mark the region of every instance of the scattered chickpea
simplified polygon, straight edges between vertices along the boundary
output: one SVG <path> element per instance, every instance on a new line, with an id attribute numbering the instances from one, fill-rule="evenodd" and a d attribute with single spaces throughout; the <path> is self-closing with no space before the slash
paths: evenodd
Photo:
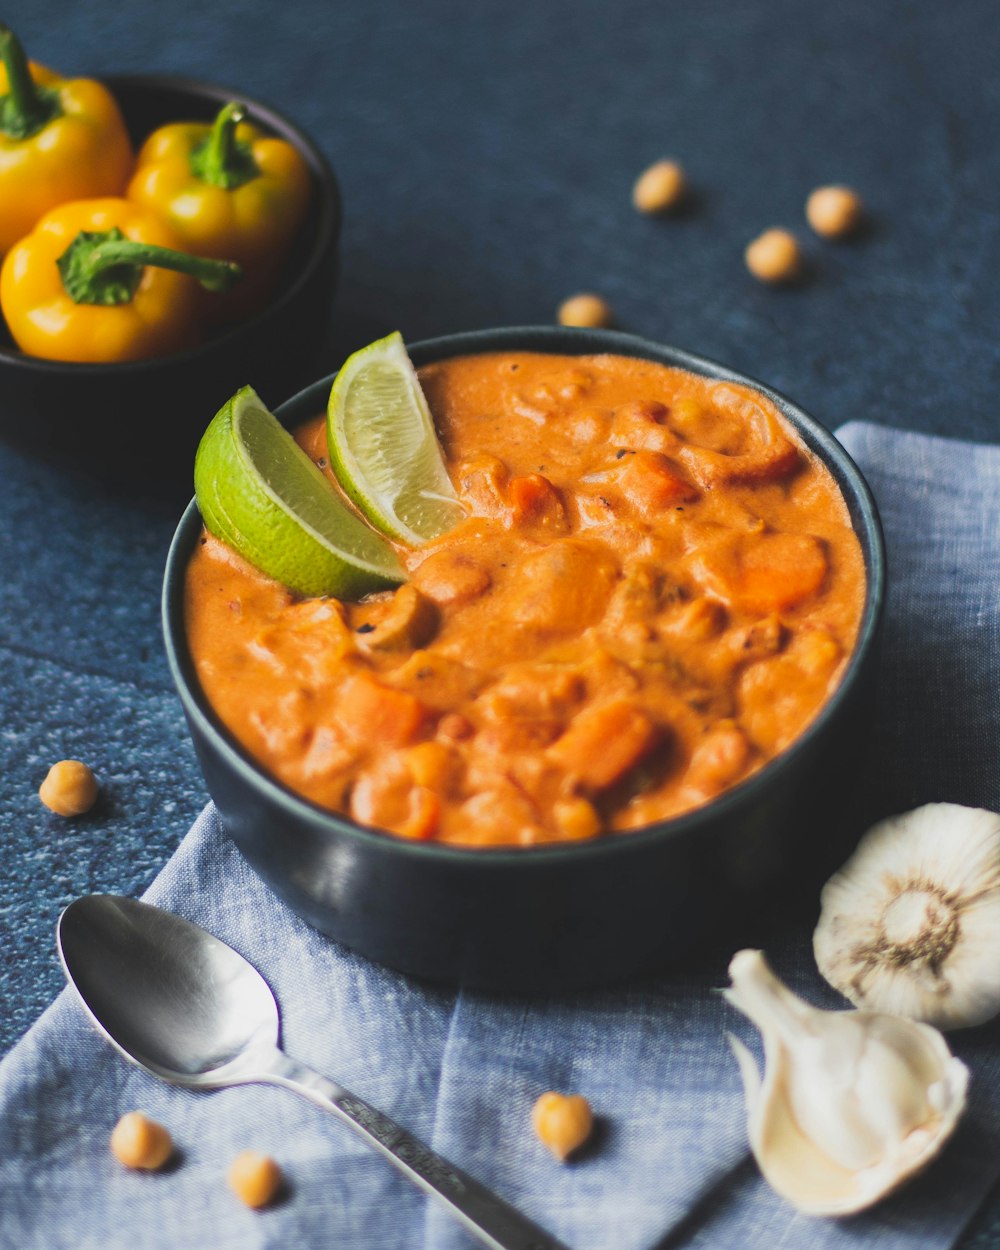
<path id="1" fill-rule="evenodd" d="M 561 1161 L 585 1143 L 591 1134 L 593 1123 L 591 1108 L 586 1098 L 579 1094 L 565 1095 L 554 1092 L 548 1092 L 541 1095 L 534 1105 L 532 1117 L 535 1132 L 544 1145 Z"/>
<path id="2" fill-rule="evenodd" d="M 237 1197 L 249 1207 L 259 1209 L 269 1204 L 278 1195 L 283 1179 L 281 1169 L 274 1159 L 255 1151 L 247 1150 L 238 1155 L 231 1163 L 227 1173 L 228 1184 Z"/>
<path id="3" fill-rule="evenodd" d="M 788 282 L 798 276 L 801 270 L 801 252 L 797 241 L 791 233 L 783 229 L 775 228 L 767 230 L 748 245 L 745 252 L 745 260 L 747 267 L 754 276 L 763 282 L 772 283 Z"/>
<path id="4" fill-rule="evenodd" d="M 655 163 L 643 172 L 634 184 L 632 195 L 633 205 L 640 212 L 648 214 L 662 213 L 676 207 L 683 200 L 686 190 L 686 178 L 682 167 L 674 161 L 662 160 Z"/>
<path id="5" fill-rule="evenodd" d="M 39 790 L 39 797 L 46 806 L 60 816 L 71 817 L 86 813 L 93 805 L 98 795 L 98 785 L 93 773 L 87 765 L 75 760 L 61 760 L 51 767 Z"/>
<path id="6" fill-rule="evenodd" d="M 568 326 L 597 328 L 609 326 L 613 319 L 612 310 L 605 300 L 594 294 L 582 293 L 571 297 L 562 303 L 558 309 L 557 318 L 560 324 Z"/>
<path id="7" fill-rule="evenodd" d="M 125 1113 L 119 1120 L 110 1136 L 110 1148 L 115 1157 L 125 1166 L 132 1169 L 157 1170 L 167 1162 L 173 1153 L 173 1144 L 170 1133 L 164 1126 L 137 1111 Z"/>
<path id="8" fill-rule="evenodd" d="M 862 203 L 858 193 L 849 187 L 832 185 L 816 188 L 808 198 L 805 211 L 808 222 L 817 233 L 828 238 L 838 238 L 848 235 L 857 227 L 862 215 Z"/>

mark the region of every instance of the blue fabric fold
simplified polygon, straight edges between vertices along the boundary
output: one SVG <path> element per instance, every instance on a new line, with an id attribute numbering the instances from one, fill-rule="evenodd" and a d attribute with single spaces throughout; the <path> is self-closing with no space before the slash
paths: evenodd
<path id="1" fill-rule="evenodd" d="M 841 1222 L 799 1216 L 765 1186 L 747 1152 L 743 1099 L 726 1031 L 752 1041 L 753 1033 L 712 989 L 725 982 L 725 964 L 611 990 L 542 1001 L 432 989 L 361 959 L 314 932 L 272 895 L 238 855 L 209 806 L 146 896 L 229 940 L 263 972 L 281 1005 L 283 1044 L 291 1054 L 353 1089 L 502 1195 L 576 1250 L 663 1250 L 787 1246 L 802 1250 L 941 1250 L 952 1245 L 1000 1171 L 1000 1035 L 995 1024 L 952 1036 L 952 1045 L 972 1070 L 970 1109 L 953 1142 L 923 1176 L 869 1213 Z M 346 1250 L 469 1250 L 471 1237 L 334 1119 L 282 1090 L 250 1087 L 202 1095 L 161 1085 L 124 1061 L 95 1031 L 68 991 L 49 1009 L 0 1065 L 0 1244 L 29 1248 L 92 1247 L 342 1247 Z M 866 474 L 880 506 L 888 539 L 891 587 L 877 711 L 864 785 L 872 817 L 936 799 L 1000 808 L 1000 450 L 896 432 L 857 422 L 839 434 Z M 594 1143 L 571 1165 L 558 1165 L 532 1137 L 529 1112 L 537 1095 L 550 1088 L 584 1092 L 599 1118 Z M 108 1135 L 120 1113 L 140 1107 L 169 1127 L 180 1150 L 176 1164 L 160 1175 L 129 1174 L 109 1156 Z M 231 1156 L 248 1147 L 274 1154 L 286 1171 L 291 1192 L 283 1203 L 259 1214 L 243 1209 L 226 1188 L 223 1175 Z M 843 1005 L 814 970 L 809 932 L 791 928 L 770 952 L 780 972 L 817 1004 Z"/>

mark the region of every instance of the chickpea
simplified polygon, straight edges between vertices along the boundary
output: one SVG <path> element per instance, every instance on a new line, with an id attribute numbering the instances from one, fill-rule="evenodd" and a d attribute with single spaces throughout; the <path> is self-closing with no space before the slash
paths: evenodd
<path id="1" fill-rule="evenodd" d="M 132 1169 L 158 1170 L 170 1159 L 174 1149 L 170 1133 L 165 1127 L 137 1110 L 125 1114 L 119 1119 L 110 1137 L 110 1148 L 115 1157 L 125 1166 Z"/>
<path id="2" fill-rule="evenodd" d="M 554 1092 L 548 1092 L 541 1095 L 534 1105 L 532 1117 L 535 1132 L 544 1145 L 561 1161 L 585 1143 L 591 1134 L 593 1123 L 592 1111 L 586 1098 L 579 1094 L 565 1095 Z"/>
<path id="3" fill-rule="evenodd" d="M 745 262 L 751 273 L 761 281 L 769 283 L 781 283 L 790 281 L 797 277 L 801 270 L 801 252 L 797 241 L 791 233 L 784 229 L 774 228 L 766 231 L 748 245 L 745 252 Z"/>
<path id="4" fill-rule="evenodd" d="M 808 222 L 817 233 L 828 238 L 838 238 L 846 236 L 855 230 L 862 216 L 862 203 L 858 194 L 851 188 L 833 185 L 816 188 L 808 198 L 805 211 Z"/>
<path id="5" fill-rule="evenodd" d="M 560 324 L 568 326 L 597 328 L 609 326 L 614 318 L 610 306 L 599 296 L 589 293 L 581 293 L 567 299 L 559 307 L 557 317 Z"/>
<path id="6" fill-rule="evenodd" d="M 840 660 L 842 652 L 837 640 L 826 630 L 819 628 L 805 632 L 796 639 L 795 648 L 795 658 L 807 675 L 818 677 L 829 673 Z"/>
<path id="7" fill-rule="evenodd" d="M 272 1202 L 280 1190 L 283 1179 L 281 1169 L 274 1159 L 255 1151 L 247 1150 L 238 1155 L 231 1163 L 227 1173 L 227 1183 L 239 1199 L 252 1209 L 259 1209 Z"/>
<path id="8" fill-rule="evenodd" d="M 662 160 L 655 163 L 644 171 L 634 184 L 632 195 L 633 206 L 640 212 L 648 214 L 658 214 L 677 207 L 683 199 L 686 191 L 686 178 L 682 167 L 674 161 Z"/>
<path id="9" fill-rule="evenodd" d="M 601 831 L 602 823 L 599 814 L 591 803 L 583 798 L 573 798 L 556 802 L 552 810 L 555 822 L 563 836 L 569 840 L 581 840 L 593 837 Z"/>
<path id="10" fill-rule="evenodd" d="M 725 612 L 720 603 L 705 597 L 699 597 L 684 605 L 669 627 L 671 632 L 679 635 L 684 639 L 696 642 L 710 639 L 716 636 L 725 625 Z"/>
<path id="11" fill-rule="evenodd" d="M 475 728 L 472 723 L 459 713 L 452 712 L 444 714 L 438 723 L 438 735 L 447 741 L 456 742 L 465 740 L 473 736 L 475 732 Z"/>
<path id="12" fill-rule="evenodd" d="M 707 795 L 715 794 L 736 779 L 745 769 L 750 758 L 751 748 L 747 737 L 735 722 L 723 720 L 704 736 L 692 751 L 688 776 L 689 782 Z"/>
<path id="13" fill-rule="evenodd" d="M 61 760 L 51 767 L 39 790 L 39 796 L 42 802 L 56 814 L 66 817 L 81 815 L 92 807 L 98 795 L 98 785 L 93 773 L 87 765 L 75 760 Z"/>

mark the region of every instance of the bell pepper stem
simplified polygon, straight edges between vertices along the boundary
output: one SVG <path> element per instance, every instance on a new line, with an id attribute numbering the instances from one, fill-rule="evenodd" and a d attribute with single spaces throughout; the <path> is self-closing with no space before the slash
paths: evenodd
<path id="1" fill-rule="evenodd" d="M 15 139 L 27 138 L 41 130 L 58 113 L 58 102 L 54 92 L 39 89 L 32 77 L 28 60 L 20 41 L 6 23 L 0 22 L 0 59 L 5 69 L 8 82 L 8 93 L 0 99 L 0 130 Z"/>
<path id="2" fill-rule="evenodd" d="M 107 305 L 126 303 L 133 297 L 144 267 L 149 266 L 170 269 L 189 275 L 210 291 L 219 292 L 227 290 L 243 276 L 242 268 L 233 262 L 205 258 L 163 247 L 127 239 L 117 230 L 98 233 L 80 232 L 57 262 L 64 287 L 74 302 Z"/>
<path id="3" fill-rule="evenodd" d="M 242 276 L 242 268 L 233 262 L 209 259 L 154 245 L 135 242 L 131 240 L 105 241 L 97 245 L 89 255 L 88 268 L 94 276 L 104 270 L 124 264 L 165 268 L 180 272 L 195 278 L 202 286 L 211 291 L 226 291 Z"/>
<path id="4" fill-rule="evenodd" d="M 192 151 L 190 159 L 191 169 L 195 176 L 205 183 L 228 190 L 235 189 L 257 176 L 259 171 L 248 144 L 238 141 L 236 135 L 237 126 L 246 118 L 247 110 L 244 104 L 233 100 L 222 107 L 217 115 L 207 138 Z"/>

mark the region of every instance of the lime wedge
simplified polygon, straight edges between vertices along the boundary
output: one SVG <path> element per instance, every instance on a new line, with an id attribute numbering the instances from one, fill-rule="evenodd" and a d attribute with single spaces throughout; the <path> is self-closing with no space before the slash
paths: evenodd
<path id="1" fill-rule="evenodd" d="M 199 445 L 195 462 L 195 496 L 207 528 L 261 571 L 301 595 L 356 599 L 371 591 L 402 582 L 406 577 L 390 544 L 354 513 L 250 387 L 244 387 L 226 403 L 209 425 Z"/>
<path id="2" fill-rule="evenodd" d="M 448 475 L 428 406 L 400 334 L 396 332 L 358 351 L 348 358 L 333 383 L 328 408 L 327 433 L 332 465 L 345 492 L 377 528 L 410 545 L 420 545 L 449 530 L 465 516 Z"/>

